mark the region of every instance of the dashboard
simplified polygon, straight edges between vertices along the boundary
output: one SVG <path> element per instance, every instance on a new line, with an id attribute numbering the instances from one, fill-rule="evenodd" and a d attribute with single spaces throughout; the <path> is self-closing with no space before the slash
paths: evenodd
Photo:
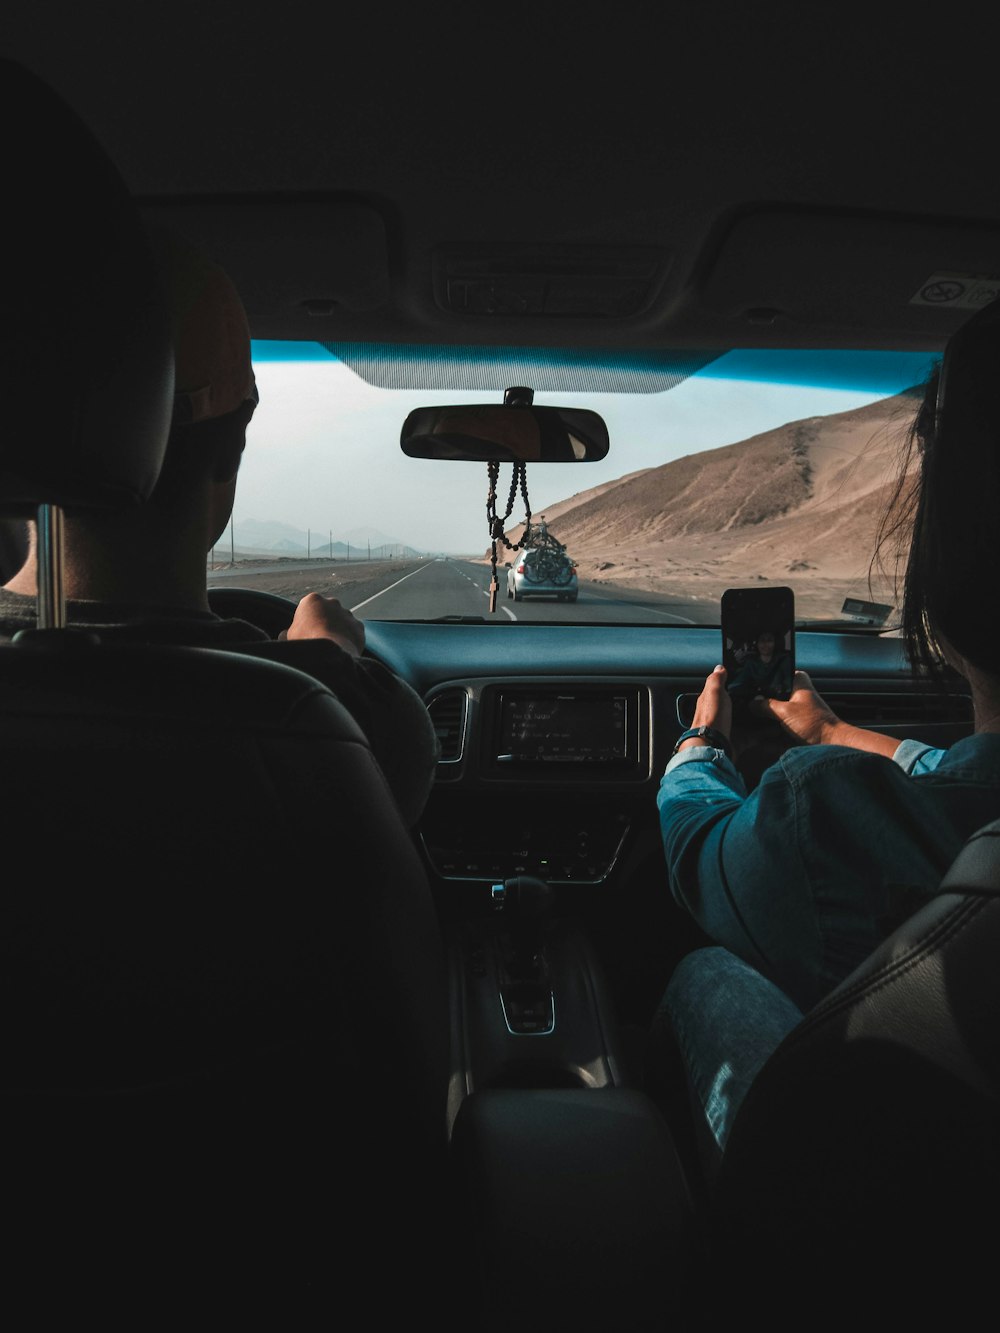
<path id="1" fill-rule="evenodd" d="M 680 956 L 706 942 L 688 914 L 675 904 L 667 886 L 656 802 L 659 782 L 681 729 L 678 698 L 699 692 L 720 655 L 720 630 L 711 627 L 605 624 L 365 621 L 366 651 L 407 681 L 427 703 L 441 746 L 435 782 L 414 835 L 450 942 L 458 1082 L 462 1089 L 506 1079 L 606 1080 L 621 1051 L 600 1037 L 605 987 L 618 1022 L 645 1027 Z M 931 691 L 916 682 L 897 638 L 848 630 L 841 632 L 797 632 L 797 662 L 837 714 L 853 724 L 946 747 L 973 730 L 968 693 Z M 496 992 L 504 989 L 504 921 L 511 921 L 508 885 L 547 885 L 550 913 L 575 936 L 551 953 L 561 1039 L 544 1050 L 495 1017 Z M 295 603 L 275 595 L 228 587 L 210 589 L 210 604 L 219 614 L 249 620 L 273 636 L 288 625 Z M 738 748 L 737 762 L 749 786 L 785 746 L 776 728 L 769 726 Z M 589 1064 L 582 1052 L 605 1052 Z"/>
<path id="2" fill-rule="evenodd" d="M 698 693 L 721 652 L 720 631 L 712 626 L 366 620 L 366 650 L 408 682 L 426 701 L 442 748 L 434 788 L 417 832 L 429 871 L 440 886 L 462 893 L 523 874 L 573 889 L 623 890 L 629 851 L 643 843 L 654 860 L 657 854 L 656 794 L 661 776 L 683 725 L 677 701 Z M 915 680 L 899 638 L 846 629 L 842 632 L 797 630 L 797 662 L 838 716 L 858 726 L 946 747 L 972 730 L 971 702 L 964 684 L 949 692 L 928 689 Z M 288 624 L 295 604 L 284 597 L 247 588 L 215 587 L 208 592 L 216 613 L 246 619 L 274 636 Z M 765 724 L 745 738 L 738 762 L 749 787 L 786 744 L 773 727 Z"/>
<path id="3" fill-rule="evenodd" d="M 611 883 L 631 834 L 655 824 L 658 783 L 683 725 L 677 704 L 681 696 L 698 694 L 721 652 L 720 630 L 703 626 L 366 620 L 366 651 L 407 681 L 426 701 L 442 747 L 435 784 L 419 833 L 432 872 L 445 882 L 474 885 L 517 874 L 533 874 L 571 886 Z M 841 632 L 797 630 L 797 663 L 838 715 L 852 724 L 945 747 L 972 731 L 971 701 L 963 683 L 948 691 L 930 689 L 915 680 L 899 637 L 847 629 Z M 211 587 L 208 600 L 218 615 L 242 617 L 274 637 L 290 623 L 294 601 L 250 588 Z M 766 726 L 743 747 L 741 766 L 749 785 L 785 744 Z"/>
<path id="4" fill-rule="evenodd" d="M 453 624 L 371 621 L 366 623 L 368 650 L 410 682 L 427 702 L 442 746 L 437 778 L 419 833 L 431 871 L 444 882 L 474 886 L 528 873 L 561 886 L 613 886 L 631 841 L 655 833 L 657 785 L 682 727 L 678 712 L 678 696 L 699 692 L 721 649 L 715 628 L 629 625 Z M 800 631 L 797 641 L 798 663 L 837 714 L 857 725 L 946 747 L 972 729 L 971 707 L 966 693 L 933 693 L 917 686 L 897 638 L 861 634 Z M 745 745 L 742 769 L 751 787 L 755 776 L 786 744 L 767 725 Z"/>

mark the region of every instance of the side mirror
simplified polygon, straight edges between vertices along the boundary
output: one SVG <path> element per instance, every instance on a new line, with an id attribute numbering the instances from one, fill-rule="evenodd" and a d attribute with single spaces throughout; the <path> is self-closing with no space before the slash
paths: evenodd
<path id="1" fill-rule="evenodd" d="M 457 405 L 413 409 L 406 418 L 401 433 L 401 449 L 408 457 L 452 460 L 525 463 L 530 462 L 585 462 L 602 460 L 609 451 L 609 436 L 605 423 L 597 413 L 584 409 L 533 406 L 531 389 L 507 389 L 504 404 Z"/>

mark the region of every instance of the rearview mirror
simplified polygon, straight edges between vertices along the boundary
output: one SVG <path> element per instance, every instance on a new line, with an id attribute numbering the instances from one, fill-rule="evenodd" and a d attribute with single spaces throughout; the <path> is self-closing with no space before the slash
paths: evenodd
<path id="1" fill-rule="evenodd" d="M 603 419 L 595 412 L 583 409 L 532 406 L 531 390 L 508 389 L 505 404 L 471 404 L 413 409 L 405 420 L 401 434 L 401 449 L 408 457 L 453 460 L 512 462 L 582 462 L 603 460 L 609 449 L 609 435 Z"/>

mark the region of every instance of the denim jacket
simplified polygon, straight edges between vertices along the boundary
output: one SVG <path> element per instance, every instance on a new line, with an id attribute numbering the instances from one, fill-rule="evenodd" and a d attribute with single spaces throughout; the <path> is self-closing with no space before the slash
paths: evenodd
<path id="1" fill-rule="evenodd" d="M 902 741 L 892 757 L 830 745 L 791 747 L 766 771 L 752 793 L 722 750 L 695 746 L 679 752 L 665 768 L 657 798 L 671 893 L 711 937 L 767 976 L 805 1010 L 853 970 L 894 928 L 932 894 L 967 836 L 1000 814 L 1000 735 L 983 733 L 964 738 L 945 751 L 914 741 Z"/>

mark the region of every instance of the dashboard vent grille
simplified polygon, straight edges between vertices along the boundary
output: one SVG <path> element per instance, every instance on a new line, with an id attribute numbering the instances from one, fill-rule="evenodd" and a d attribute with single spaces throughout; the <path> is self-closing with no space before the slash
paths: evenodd
<path id="1" fill-rule="evenodd" d="M 925 693 L 862 691 L 843 692 L 823 691 L 823 698 L 841 719 L 854 725 L 863 727 L 898 726 L 926 723 L 949 723 L 972 722 L 972 706 L 970 697 L 961 693 L 942 694 L 929 691 Z"/>
<path id="2" fill-rule="evenodd" d="M 463 755 L 468 699 L 465 691 L 456 689 L 442 692 L 434 696 L 428 703 L 428 708 L 440 746 L 440 763 L 454 763 L 459 761 Z"/>

